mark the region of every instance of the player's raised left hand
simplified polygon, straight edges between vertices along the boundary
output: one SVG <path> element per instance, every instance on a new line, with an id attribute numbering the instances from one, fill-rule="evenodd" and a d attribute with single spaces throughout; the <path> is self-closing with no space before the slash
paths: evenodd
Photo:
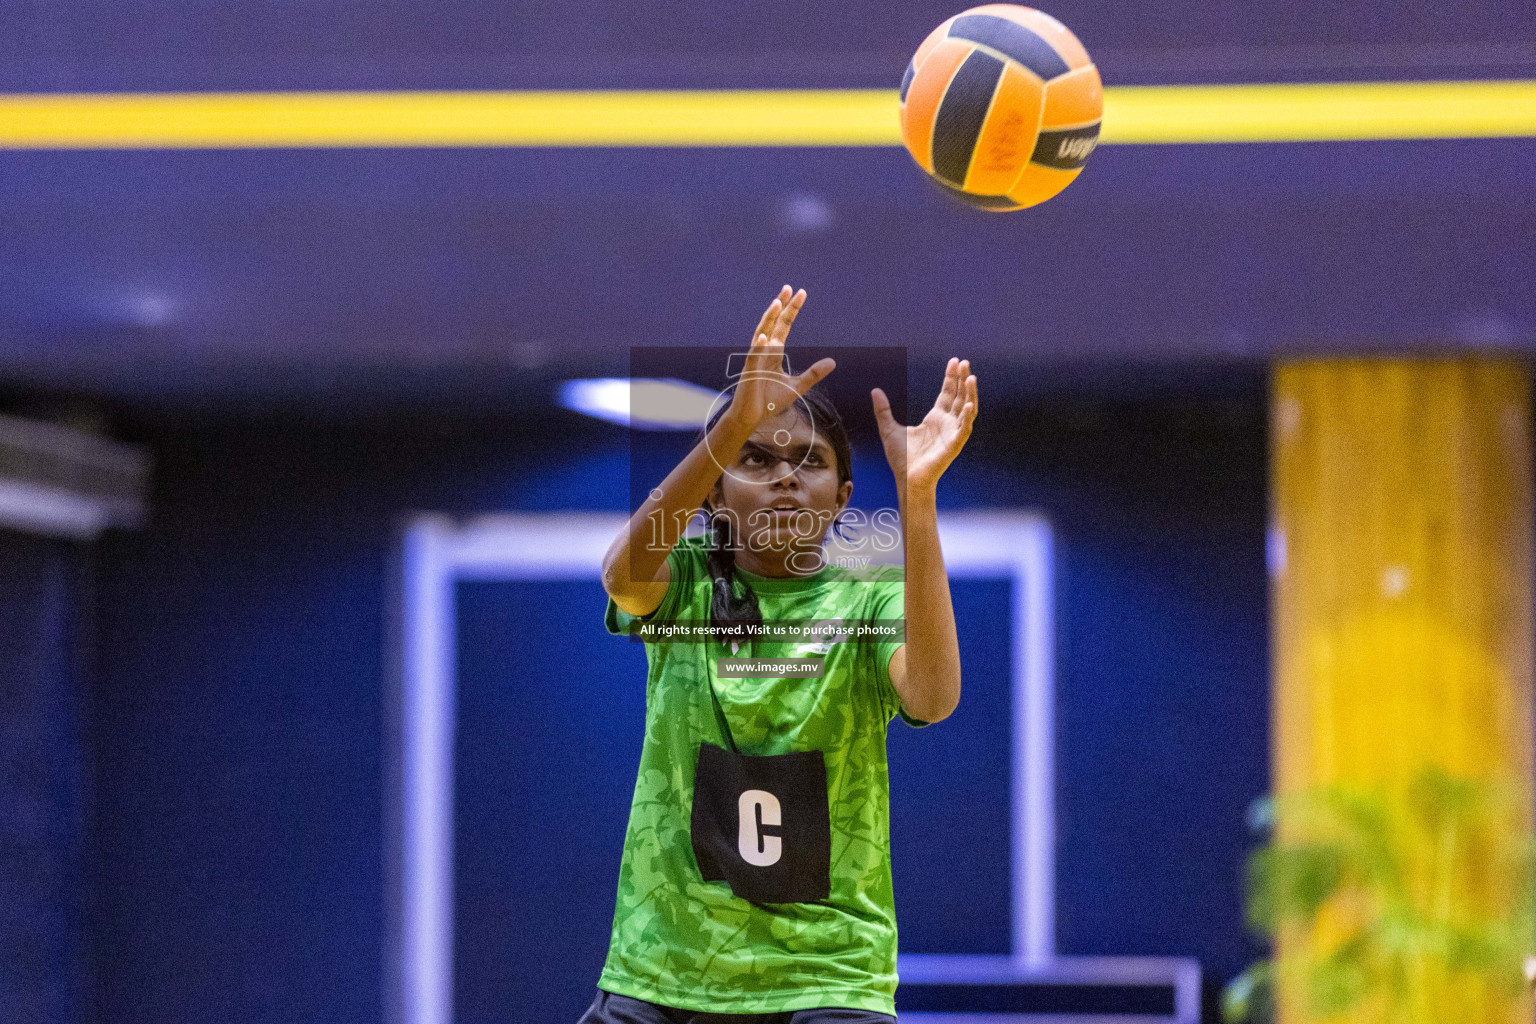
<path id="1" fill-rule="evenodd" d="M 930 492 L 936 488 L 937 481 L 960 451 L 970 435 L 979 405 L 976 376 L 970 373 L 970 362 L 952 357 L 947 363 L 944 383 L 933 407 L 918 425 L 904 427 L 895 420 L 887 397 L 879 387 L 872 390 L 874 410 L 885 453 L 899 484 L 904 481 L 909 491 Z"/>

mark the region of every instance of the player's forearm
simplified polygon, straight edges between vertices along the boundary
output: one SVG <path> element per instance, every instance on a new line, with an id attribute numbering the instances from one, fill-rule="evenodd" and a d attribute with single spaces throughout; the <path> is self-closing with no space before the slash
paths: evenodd
<path id="1" fill-rule="evenodd" d="M 608 550 L 603 563 L 603 583 L 610 594 L 633 582 L 653 582 L 662 565 L 721 473 L 721 465 L 729 465 L 735 460 L 753 428 L 727 413 L 716 422 L 706 440 L 701 440 L 645 499 Z"/>
<path id="2" fill-rule="evenodd" d="M 954 612 L 937 529 L 936 499 L 933 490 L 909 490 L 901 500 L 905 561 L 904 607 L 906 644 L 906 677 L 909 693 L 902 696 L 909 712 L 925 721 L 937 721 L 951 714 L 960 700 L 961 670 Z"/>

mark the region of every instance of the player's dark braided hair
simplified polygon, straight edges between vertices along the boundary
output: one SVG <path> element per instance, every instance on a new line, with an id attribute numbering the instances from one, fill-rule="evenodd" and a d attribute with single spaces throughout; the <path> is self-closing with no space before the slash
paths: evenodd
<path id="1" fill-rule="evenodd" d="M 735 549 L 738 539 L 733 533 L 731 516 L 720 514 L 706 500 L 703 507 L 709 516 L 710 539 L 707 549 L 707 567 L 712 580 L 711 625 L 717 636 L 723 630 L 742 625 L 761 625 L 762 617 L 756 594 L 745 580 L 738 580 L 735 563 Z M 851 479 L 851 449 L 847 429 L 832 401 L 813 386 L 794 407 L 797 414 L 803 418 L 808 406 L 814 419 L 814 428 L 832 447 L 836 460 L 839 485 Z M 729 407 L 726 401 L 711 416 L 704 429 L 705 436 Z M 829 528 L 839 536 L 846 537 L 840 515 Z M 743 594 L 735 593 L 738 582 Z"/>

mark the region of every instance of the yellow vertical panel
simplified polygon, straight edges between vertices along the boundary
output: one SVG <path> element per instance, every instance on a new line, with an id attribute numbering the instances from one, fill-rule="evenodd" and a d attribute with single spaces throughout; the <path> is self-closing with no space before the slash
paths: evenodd
<path id="1" fill-rule="evenodd" d="M 1528 830 L 1532 783 L 1532 466 L 1530 370 L 1520 359 L 1322 359 L 1285 362 L 1275 369 L 1271 388 L 1273 779 L 1279 794 L 1335 782 L 1388 786 L 1404 784 L 1426 765 L 1437 765 L 1460 777 L 1501 782 L 1516 787 Z M 1469 1021 L 1517 1020 L 1470 980 L 1443 996 Z M 1461 898 L 1484 905 L 1507 897 L 1474 877 Z M 1291 1024 L 1305 1020 L 1297 993 L 1281 991 L 1281 1019 Z M 1322 941 L 1331 932 L 1326 917 L 1320 933 L 1281 942 Z M 1367 1007 L 1350 1020 L 1376 1020 Z"/>

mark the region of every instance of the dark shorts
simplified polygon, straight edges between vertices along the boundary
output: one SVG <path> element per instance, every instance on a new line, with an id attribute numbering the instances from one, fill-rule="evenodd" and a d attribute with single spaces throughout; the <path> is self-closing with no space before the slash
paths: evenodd
<path id="1" fill-rule="evenodd" d="M 863 1009 L 829 1007 L 767 1013 L 716 1013 L 668 1007 L 599 989 L 596 998 L 577 1024 L 833 1024 L 894 1024 L 896 1017 Z"/>

